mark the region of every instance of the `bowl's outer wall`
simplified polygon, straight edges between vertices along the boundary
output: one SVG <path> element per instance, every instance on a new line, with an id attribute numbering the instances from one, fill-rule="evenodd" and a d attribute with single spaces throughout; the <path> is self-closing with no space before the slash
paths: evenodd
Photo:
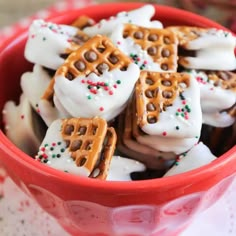
<path id="1" fill-rule="evenodd" d="M 36 162 L 13 145 L 1 131 L 0 136 L 0 163 L 5 167 L 9 174 L 19 186 L 24 185 L 31 193 L 37 197 L 35 192 L 30 190 L 32 186 L 37 186 L 50 192 L 57 196 L 64 201 L 73 200 L 78 200 L 92 202 L 111 207 L 138 204 L 160 204 L 191 193 L 203 191 L 208 189 L 224 178 L 236 172 L 236 149 L 235 147 L 218 160 L 207 166 L 191 172 L 173 177 L 162 179 L 144 181 L 140 181 L 129 183 L 115 183 L 77 177 L 55 170 Z M 26 30 L 21 31 L 15 33 L 15 34 L 0 46 L 0 110 L 2 110 L 4 103 L 11 98 L 17 101 L 21 91 L 19 83 L 22 73 L 31 69 L 33 66 L 24 59 L 24 48 L 27 36 Z M 114 4 L 101 5 L 75 10 L 51 17 L 49 20 L 59 23 L 69 24 L 80 15 L 87 15 L 97 20 L 111 16 L 121 11 L 134 9 L 142 5 L 138 3 Z M 156 8 L 156 14 L 154 18 L 163 22 L 165 26 L 170 25 L 195 25 L 203 27 L 211 27 L 224 28 L 212 21 L 196 15 L 172 8 L 154 5 Z M 43 197 L 38 201 L 43 205 Z"/>

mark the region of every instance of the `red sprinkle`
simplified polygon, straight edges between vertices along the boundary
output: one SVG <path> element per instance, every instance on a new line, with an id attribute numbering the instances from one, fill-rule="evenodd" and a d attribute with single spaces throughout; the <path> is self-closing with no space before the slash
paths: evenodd
<path id="1" fill-rule="evenodd" d="M 56 143 L 52 143 L 52 146 L 56 146 Z"/>
<path id="2" fill-rule="evenodd" d="M 146 65 L 147 63 L 146 59 L 143 63 Z"/>
<path id="3" fill-rule="evenodd" d="M 116 43 L 119 45 L 122 43 L 119 41 Z"/>
<path id="4" fill-rule="evenodd" d="M 46 150 L 45 147 L 42 147 L 40 150 L 44 152 Z"/>
<path id="5" fill-rule="evenodd" d="M 100 111 L 104 111 L 104 108 L 102 107 L 99 108 Z"/>
<path id="6" fill-rule="evenodd" d="M 183 100 L 182 103 L 184 106 L 186 104 L 186 100 Z"/>
<path id="7" fill-rule="evenodd" d="M 109 93 L 109 95 L 113 95 L 113 91 L 110 90 Z"/>
<path id="8" fill-rule="evenodd" d="M 21 115 L 21 119 L 24 119 L 24 115 Z"/>
<path id="9" fill-rule="evenodd" d="M 162 134 L 164 136 L 168 135 L 166 134 L 168 133 L 164 131 Z"/>
<path id="10" fill-rule="evenodd" d="M 83 79 L 82 78 L 81 83 L 85 83 L 85 80 Z"/>
<path id="11" fill-rule="evenodd" d="M 117 87 L 116 83 L 115 85 L 113 85 L 114 88 L 118 88 Z"/>
<path id="12" fill-rule="evenodd" d="M 179 108 L 176 110 L 179 112 L 181 112 L 181 109 Z"/>

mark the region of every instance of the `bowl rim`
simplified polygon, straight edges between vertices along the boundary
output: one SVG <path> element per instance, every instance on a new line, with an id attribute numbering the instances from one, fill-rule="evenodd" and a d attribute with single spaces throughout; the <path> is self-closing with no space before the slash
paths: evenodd
<path id="1" fill-rule="evenodd" d="M 196 169 L 183 173 L 177 175 L 154 179 L 134 181 L 103 181 L 90 178 L 73 175 L 50 167 L 38 162 L 15 146 L 6 136 L 1 129 L 0 134 L 0 149 L 7 154 L 20 163 L 33 171 L 41 172 L 41 174 L 50 176 L 59 179 L 64 182 L 71 183 L 81 186 L 92 188 L 98 188 L 106 190 L 130 191 L 140 189 L 148 189 L 152 186 L 159 188 L 175 185 L 178 181 L 178 185 L 194 183 L 194 180 L 203 181 L 206 177 L 211 175 L 213 171 L 220 170 L 225 165 L 231 162 L 236 156 L 236 146 L 233 147 L 221 156 L 212 162 Z M 169 14 L 180 14 L 184 17 L 193 19 L 201 22 L 201 24 L 210 25 L 213 27 L 230 31 L 228 29 L 213 21 L 197 14 L 173 7 L 155 4 L 151 4 L 161 12 L 165 11 Z M 97 5 L 98 4 L 91 5 L 77 9 L 70 10 L 70 14 L 78 13 L 82 14 L 83 12 L 105 7 L 109 9 L 112 8 L 127 10 L 135 9 L 146 4 L 144 3 L 136 3 L 132 2 L 121 3 L 117 2 L 115 3 L 104 3 Z M 0 46 L 0 54 L 18 37 L 24 36 L 28 27 L 24 27 L 16 31 L 2 42 Z M 68 14 L 68 10 L 55 14 L 45 19 L 49 21 L 57 21 L 64 17 Z"/>

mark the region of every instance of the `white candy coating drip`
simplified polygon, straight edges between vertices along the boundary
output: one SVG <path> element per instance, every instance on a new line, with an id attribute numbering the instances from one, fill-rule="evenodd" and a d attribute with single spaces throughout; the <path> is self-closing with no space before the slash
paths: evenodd
<path id="1" fill-rule="evenodd" d="M 116 16 L 111 17 L 107 20 L 103 19 L 98 23 L 93 26 L 88 27 L 84 29 L 84 32 L 90 36 L 93 36 L 97 34 L 107 35 L 107 36 L 111 34 L 111 32 L 115 29 L 117 25 L 127 23 L 129 23 L 145 27 L 148 27 L 163 28 L 162 23 L 158 21 L 151 21 L 152 16 L 155 14 L 155 8 L 151 5 L 145 5 L 145 6 L 138 8 L 138 9 L 127 12 L 121 12 L 116 15 Z"/>
<path id="2" fill-rule="evenodd" d="M 39 65 L 37 64 L 35 64 L 32 72 L 26 72 L 22 75 L 21 80 L 21 87 L 25 95 L 34 109 L 37 110 L 38 108 L 37 106 L 39 102 L 51 79 L 47 72 Z"/>
<path id="3" fill-rule="evenodd" d="M 84 167 L 78 167 L 75 162 L 72 158 L 70 153 L 66 147 L 66 144 L 62 137 L 61 132 L 62 121 L 60 120 L 55 120 L 50 126 L 47 131 L 46 135 L 41 145 L 40 146 L 38 153 L 36 157 L 37 160 L 41 160 L 42 163 L 46 160 L 45 164 L 51 167 L 62 171 L 71 173 L 76 175 L 85 176 L 89 176 L 90 173 L 89 170 Z M 40 155 L 41 156 L 43 157 L 40 159 Z"/>
<path id="4" fill-rule="evenodd" d="M 130 159 L 118 156 L 113 156 L 111 162 L 109 169 L 109 172 L 106 180 L 113 181 L 130 181 L 132 180 L 130 174 L 133 172 L 138 172 L 145 171 L 146 169 L 145 165 L 140 162 Z"/>
<path id="5" fill-rule="evenodd" d="M 5 122 L 5 128 L 7 137 L 19 148 L 27 154 L 32 155 L 38 148 L 41 142 L 40 137 L 37 136 L 34 129 L 34 125 L 38 125 L 37 120 L 33 120 L 32 113 L 32 108 L 25 94 L 21 94 L 19 105 L 16 105 L 13 101 L 9 101 L 5 103 L 3 110 L 3 119 Z M 33 124 L 34 121 L 37 124 Z"/>
<path id="6" fill-rule="evenodd" d="M 136 55 L 138 56 L 138 60 L 136 62 L 139 67 L 149 71 L 153 71 L 162 72 L 164 71 L 157 62 L 154 62 L 151 56 L 148 55 L 147 51 L 143 50 L 140 45 L 136 44 L 135 43 L 133 39 L 129 37 L 125 38 L 123 36 L 123 31 L 124 25 L 120 23 L 113 32 L 110 37 L 113 42 L 121 51 L 127 55 L 127 56 L 132 57 L 132 55 Z M 172 70 L 176 71 L 176 69 Z M 167 70 L 170 71 L 172 71 L 171 70 Z"/>
<path id="7" fill-rule="evenodd" d="M 39 64 L 48 68 L 56 69 L 64 63 L 64 59 L 59 56 L 65 52 L 65 50 L 71 48 L 71 44 L 70 41 L 73 36 L 77 33 L 78 29 L 74 27 L 66 25 L 60 25 L 49 22 L 46 22 L 40 19 L 41 20 L 34 20 L 29 29 L 29 34 L 25 49 L 25 58 L 29 61 L 33 63 Z"/>
<path id="8" fill-rule="evenodd" d="M 188 152 L 184 155 L 182 155 L 180 156 L 178 162 L 163 176 L 165 177 L 174 175 L 182 173 L 198 168 L 207 164 L 215 160 L 216 158 L 211 152 L 208 147 L 201 142 L 200 143 L 196 145 Z"/>
<path id="9" fill-rule="evenodd" d="M 235 118 L 229 115 L 225 112 L 220 112 L 233 106 L 236 102 L 236 94 L 234 91 L 230 90 L 223 89 L 220 85 L 218 86 L 214 86 L 213 82 L 209 80 L 208 81 L 208 77 L 206 73 L 202 71 L 190 70 L 192 71 L 188 71 L 188 73 L 192 74 L 194 77 L 198 82 L 200 89 L 201 106 L 203 114 L 203 123 L 214 126 L 219 127 L 225 127 L 229 126 L 233 124 L 235 120 Z"/>
<path id="10" fill-rule="evenodd" d="M 236 61 L 235 57 L 234 50 L 236 46 L 236 39 L 231 33 L 221 30 L 212 29 L 206 32 L 200 33 L 200 37 L 196 39 L 191 41 L 187 44 L 186 48 L 190 50 L 196 50 L 196 57 L 184 57 L 188 62 L 187 68 L 197 69 L 216 70 L 232 70 L 236 69 Z"/>
<path id="11" fill-rule="evenodd" d="M 145 135 L 137 137 L 138 142 L 151 147 L 157 150 L 164 152 L 173 152 L 178 155 L 189 150 L 191 148 L 198 142 L 199 138 L 198 136 L 194 138 L 171 138 L 163 137 L 155 135 Z"/>
<path id="12" fill-rule="evenodd" d="M 202 122 L 202 115 L 200 103 L 200 92 L 198 84 L 194 78 L 190 76 L 190 82 L 189 87 L 185 89 L 181 96 L 177 96 L 173 103 L 173 105 L 166 108 L 166 111 L 161 112 L 158 118 L 158 122 L 151 124 L 148 123 L 143 126 L 142 129 L 145 133 L 152 135 L 163 135 L 164 131 L 166 135 L 165 139 L 172 138 L 192 138 L 200 135 Z"/>
<path id="13" fill-rule="evenodd" d="M 233 125 L 236 120 L 235 117 L 234 117 L 230 115 L 226 112 L 222 112 L 220 113 L 214 112 L 216 113 L 203 113 L 203 123 L 209 125 L 216 127 L 222 127 L 220 128 L 227 127 Z"/>
<path id="14" fill-rule="evenodd" d="M 69 115 L 59 111 L 52 103 L 46 100 L 42 99 L 39 101 L 38 108 L 40 112 L 39 114 L 44 121 L 47 126 L 50 126 L 53 121 L 60 118 L 64 118 L 68 116 L 70 116 Z"/>
<path id="15" fill-rule="evenodd" d="M 124 108 L 133 90 L 135 83 L 139 76 L 140 71 L 137 65 L 132 63 L 128 66 L 127 71 L 122 71 L 118 69 L 115 69 L 111 71 L 105 71 L 102 75 L 98 76 L 94 73 L 89 74 L 87 77 L 78 77 L 71 81 L 66 78 L 62 76 L 56 76 L 55 81 L 54 89 L 56 98 L 60 105 L 57 109 L 61 112 L 67 112 L 70 116 L 75 117 L 90 117 L 99 116 L 107 120 L 111 120 L 121 112 Z M 88 89 L 88 83 L 85 81 L 91 81 L 95 83 L 99 82 L 102 83 L 102 82 L 107 83 L 109 89 L 105 91 L 104 86 L 100 86 L 98 89 L 95 85 Z M 94 89 L 96 93 L 90 91 L 90 89 Z"/>

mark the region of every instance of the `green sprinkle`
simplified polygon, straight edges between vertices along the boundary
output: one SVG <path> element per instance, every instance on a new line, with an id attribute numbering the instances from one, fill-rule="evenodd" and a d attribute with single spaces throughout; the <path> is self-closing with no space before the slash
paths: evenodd
<path id="1" fill-rule="evenodd" d="M 55 149 L 52 147 L 49 149 L 52 151 Z"/>
<path id="2" fill-rule="evenodd" d="M 174 114 L 177 116 L 179 116 L 179 113 L 177 112 Z"/>
<path id="3" fill-rule="evenodd" d="M 47 40 L 46 39 L 46 37 L 43 37 L 43 41 Z"/>
<path id="4" fill-rule="evenodd" d="M 50 145 L 46 144 L 43 146 L 46 147 Z"/>
<path id="5" fill-rule="evenodd" d="M 181 116 L 184 117 L 185 116 L 184 113 L 181 113 Z"/>
<path id="6" fill-rule="evenodd" d="M 64 171 L 65 173 L 69 173 L 69 171 L 65 170 Z"/>
<path id="7" fill-rule="evenodd" d="M 109 86 L 109 83 L 107 82 L 103 85 L 108 86 Z"/>
<path id="8" fill-rule="evenodd" d="M 178 166 L 179 164 L 179 162 L 176 162 L 175 165 Z"/>
<path id="9" fill-rule="evenodd" d="M 93 98 L 91 97 L 93 96 L 89 95 L 87 97 L 89 100 Z"/>
<path id="10" fill-rule="evenodd" d="M 57 156 L 54 154 L 53 153 L 52 158 L 55 158 Z"/>
<path id="11" fill-rule="evenodd" d="M 65 152 L 65 149 L 63 148 L 59 151 L 64 152 Z"/>
<path id="12" fill-rule="evenodd" d="M 117 80 L 116 82 L 117 84 L 121 84 L 121 80 Z"/>
<path id="13" fill-rule="evenodd" d="M 198 137 L 200 136 L 195 136 L 196 139 L 200 138 Z"/>
<path id="14" fill-rule="evenodd" d="M 90 85 L 88 85 L 87 88 L 90 89 L 93 87 Z"/>
<path id="15" fill-rule="evenodd" d="M 179 130 L 179 126 L 174 127 L 177 129 L 175 130 Z"/>
<path id="16" fill-rule="evenodd" d="M 61 145 L 61 142 L 56 143 L 59 145 Z"/>

